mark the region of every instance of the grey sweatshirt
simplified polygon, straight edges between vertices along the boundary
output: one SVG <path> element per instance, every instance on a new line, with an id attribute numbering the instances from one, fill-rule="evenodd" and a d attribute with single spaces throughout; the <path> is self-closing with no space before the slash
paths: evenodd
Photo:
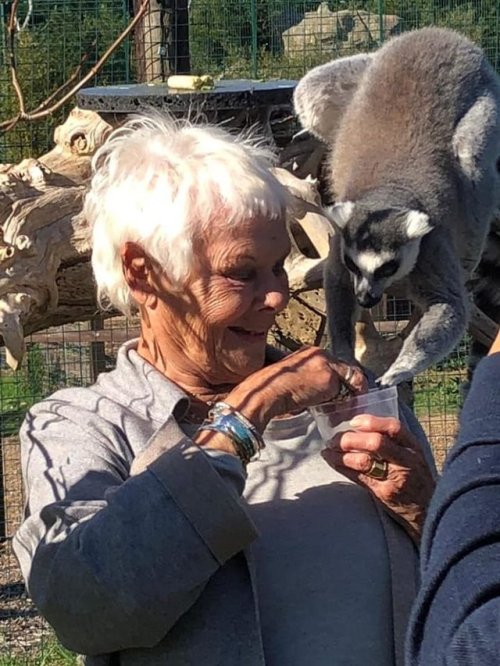
<path id="1" fill-rule="evenodd" d="M 184 393 L 138 356 L 133 340 L 120 350 L 115 371 L 101 376 L 92 387 L 61 390 L 29 411 L 21 432 L 22 462 L 27 501 L 25 519 L 14 539 L 14 547 L 32 598 L 67 647 L 89 657 L 87 664 L 154 665 L 280 665 L 323 664 L 387 666 L 399 662 L 404 630 L 415 587 L 416 554 L 406 535 L 373 501 L 368 493 L 329 468 L 318 455 L 323 445 L 308 413 L 271 423 L 265 435 L 267 445 L 259 460 L 248 466 L 248 478 L 236 457 L 204 451 L 195 446 L 178 424 L 188 405 Z"/>

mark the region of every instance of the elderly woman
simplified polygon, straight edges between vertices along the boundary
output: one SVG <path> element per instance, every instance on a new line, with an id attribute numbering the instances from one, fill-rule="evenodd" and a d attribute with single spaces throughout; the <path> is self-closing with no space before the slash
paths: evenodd
<path id="1" fill-rule="evenodd" d="M 416 556 L 415 546 L 434 480 L 416 439 L 398 420 L 367 418 L 353 431 L 332 442 L 322 442 L 306 407 L 337 398 L 346 386 L 354 392 L 366 390 L 362 372 L 333 361 L 322 349 L 307 348 L 281 359 L 265 344 L 276 314 L 287 305 L 288 287 L 284 264 L 290 245 L 285 222 L 288 194 L 270 172 L 269 156 L 263 148 L 216 128 L 191 126 L 160 118 L 139 117 L 116 131 L 95 157 L 95 172 L 84 210 L 93 228 L 93 267 L 100 297 L 126 313 L 140 312 L 141 335 L 120 348 L 115 371 L 100 376 L 92 387 L 61 390 L 29 411 L 21 432 L 23 469 L 27 497 L 26 517 L 15 538 L 15 549 L 32 597 L 65 646 L 87 656 L 87 664 L 251 665 L 351 664 L 355 666 L 387 666 L 399 661 L 408 608 L 414 595 Z"/>

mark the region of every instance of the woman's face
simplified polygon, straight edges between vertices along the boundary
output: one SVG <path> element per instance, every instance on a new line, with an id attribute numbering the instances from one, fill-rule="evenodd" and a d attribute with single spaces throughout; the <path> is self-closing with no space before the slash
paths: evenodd
<path id="1" fill-rule="evenodd" d="M 267 334 L 277 315 L 288 303 L 288 282 L 283 263 L 290 250 L 290 242 L 284 220 L 268 220 L 256 219 L 237 229 L 210 229 L 202 240 L 194 245 L 198 265 L 181 294 L 173 292 L 166 287 L 154 318 L 163 331 L 162 337 L 166 346 L 166 363 L 175 363 L 179 370 L 192 374 L 211 385 L 234 384 L 263 367 Z"/>

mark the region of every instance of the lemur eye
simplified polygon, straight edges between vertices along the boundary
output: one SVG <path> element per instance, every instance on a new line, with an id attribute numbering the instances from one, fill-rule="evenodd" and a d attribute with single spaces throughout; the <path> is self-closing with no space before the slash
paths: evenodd
<path id="1" fill-rule="evenodd" d="M 344 263 L 348 270 L 353 273 L 357 275 L 361 274 L 360 273 L 360 270 L 352 260 L 346 253 L 344 256 Z"/>
<path id="2" fill-rule="evenodd" d="M 374 277 L 377 279 L 383 278 L 387 278 L 392 276 L 396 273 L 399 268 L 399 262 L 395 260 L 392 260 L 387 262 L 378 268 L 374 273 Z"/>

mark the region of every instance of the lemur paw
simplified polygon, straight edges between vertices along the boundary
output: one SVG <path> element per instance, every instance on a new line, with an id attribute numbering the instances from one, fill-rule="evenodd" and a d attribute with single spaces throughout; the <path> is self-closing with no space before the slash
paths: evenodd
<path id="1" fill-rule="evenodd" d="M 377 379 L 377 383 L 381 388 L 385 388 L 398 385 L 406 381 L 410 381 L 414 376 L 413 372 L 407 369 L 403 369 L 399 370 L 396 368 L 390 368 L 386 373 Z"/>

